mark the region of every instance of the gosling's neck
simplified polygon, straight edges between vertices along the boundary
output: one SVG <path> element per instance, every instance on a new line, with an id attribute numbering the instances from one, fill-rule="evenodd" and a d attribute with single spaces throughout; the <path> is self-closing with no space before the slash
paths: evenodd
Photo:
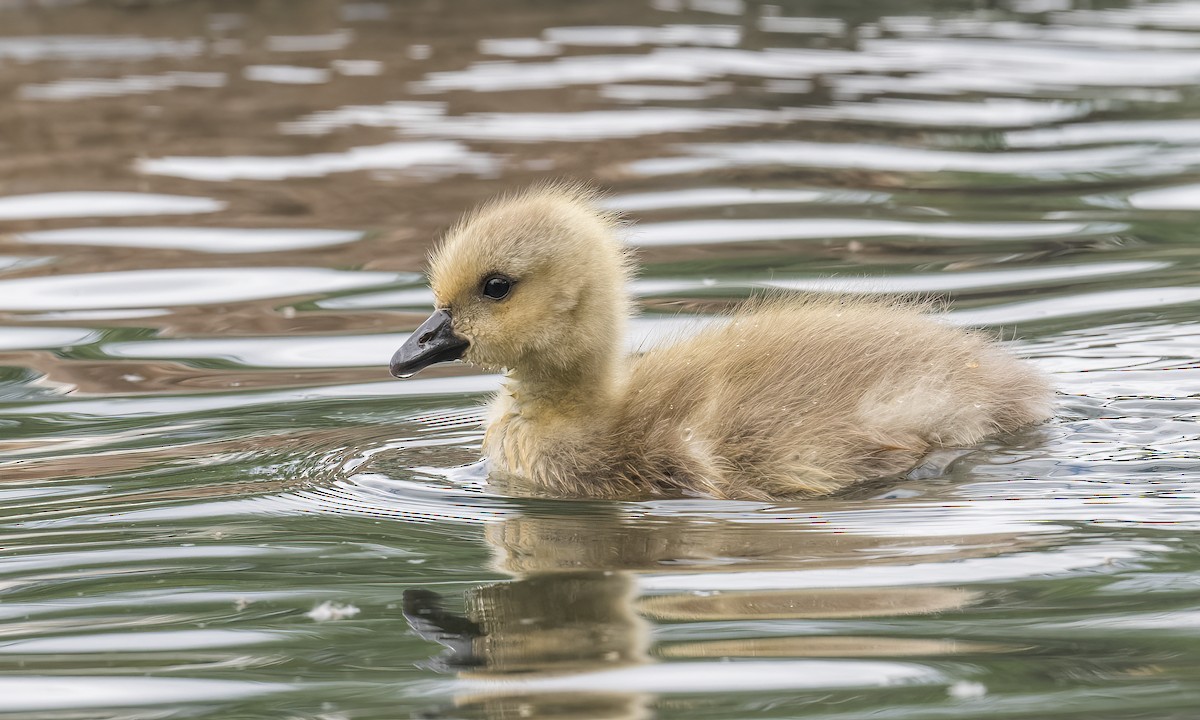
<path id="1" fill-rule="evenodd" d="M 604 440 L 610 436 L 610 427 L 626 382 L 626 358 L 614 353 L 566 367 L 549 368 L 523 367 L 509 370 L 502 389 L 493 403 L 483 449 L 495 470 L 523 477 L 547 487 L 565 492 L 578 492 L 579 470 L 593 464 Z"/>
<path id="2" fill-rule="evenodd" d="M 564 368 L 516 368 L 508 372 L 504 384 L 504 392 L 512 400 L 513 408 L 528 422 L 569 420 L 577 416 L 594 418 L 609 412 L 625 383 L 625 358 L 612 356 Z"/>

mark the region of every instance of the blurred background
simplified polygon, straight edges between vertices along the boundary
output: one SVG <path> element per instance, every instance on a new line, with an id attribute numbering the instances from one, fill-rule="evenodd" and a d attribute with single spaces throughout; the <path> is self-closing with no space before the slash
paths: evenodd
<path id="1" fill-rule="evenodd" d="M 29 718 L 443 718 L 1018 717 L 1191 718 L 1200 702 L 1200 439 L 1200 255 L 1195 247 L 1200 188 L 1200 3 L 1180 1 L 1024 0 L 833 2 L 816 0 L 408 1 L 0 0 L 0 713 Z M 834 498 L 772 505 L 696 500 L 604 503 L 519 499 L 492 493 L 477 468 L 482 403 L 498 379 L 454 364 L 402 383 L 389 379 L 386 360 L 430 309 L 422 269 L 428 248 L 459 214 L 488 197 L 552 177 L 592 181 L 634 223 L 624 233 L 642 261 L 631 350 L 686 332 L 757 289 L 926 293 L 947 300 L 947 321 L 988 329 L 1054 377 L 1060 416 L 1043 428 L 941 458 L 906 477 Z"/>

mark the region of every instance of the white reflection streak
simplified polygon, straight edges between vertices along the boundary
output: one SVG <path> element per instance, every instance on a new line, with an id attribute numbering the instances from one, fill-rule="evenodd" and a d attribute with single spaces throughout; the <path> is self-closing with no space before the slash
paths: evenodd
<path id="1" fill-rule="evenodd" d="M 32 244 L 58 244 L 173 249 L 184 249 L 195 252 L 210 253 L 250 253 L 305 249 L 350 243 L 363 237 L 362 231 L 296 228 L 290 229 L 260 228 L 170 227 L 92 227 L 30 232 L 15 236 L 16 240 Z"/>
<path id="2" fill-rule="evenodd" d="M 196 38 L 183 40 L 165 39 L 150 39 L 134 36 L 113 36 L 65 35 L 57 36 L 0 37 L 0 59 L 11 59 L 24 63 L 28 63 L 50 59 L 83 60 L 144 60 L 159 57 L 171 57 L 182 58 L 199 56 L 206 46 L 203 40 Z"/>
<path id="3" fill-rule="evenodd" d="M 912 17 L 898 23 L 899 18 L 884 18 L 880 24 L 893 34 L 931 38 L 964 37 L 1035 41 L 1059 44 L 1075 44 L 1103 48 L 1121 47 L 1182 49 L 1200 47 L 1200 36 L 1191 32 L 1163 31 L 1148 30 L 1144 27 L 1101 27 L 1091 24 L 1078 26 L 1010 21 L 983 20 L 976 18 L 944 18 L 936 21 L 923 17 Z"/>
<path id="4" fill-rule="evenodd" d="M 385 368 L 391 355 L 407 337 L 408 333 L 364 336 L 231 338 L 225 339 L 173 339 L 105 344 L 103 352 L 114 357 L 145 359 L 197 358 L 227 360 L 250 366 L 279 368 L 373 366 Z"/>
<path id="5" fill-rule="evenodd" d="M 1200 144 L 1200 120 L 1164 120 L 1160 121 L 1139 121 L 1083 123 L 1047 128 L 1007 132 L 1004 137 L 1007 145 L 1014 148 L 1048 148 L 1105 143 L 1160 142 L 1183 144 Z"/>
<path id="6" fill-rule="evenodd" d="M 690 208 L 695 207 L 716 207 L 736 205 L 814 203 L 836 203 L 881 202 L 889 196 L 885 194 L 837 190 L 755 188 L 743 187 L 707 187 L 689 189 L 632 194 L 603 198 L 600 203 L 604 208 L 627 212 Z"/>
<path id="7" fill-rule="evenodd" d="M 1147 261 L 1124 262 L 1039 268 L 1027 268 L 1016 270 L 957 273 L 943 273 L 854 278 L 830 278 L 770 280 L 762 283 L 772 287 L 802 291 L 861 293 L 905 293 L 942 292 L 954 290 L 968 290 L 1072 280 L 1155 271 L 1170 267 L 1170 263 Z"/>
<path id="8" fill-rule="evenodd" d="M 346 310 L 367 309 L 403 308 L 431 309 L 435 301 L 432 291 L 427 287 L 417 287 L 371 293 L 365 293 L 339 297 L 328 298 L 317 301 L 317 306 L 323 309 Z"/>
<path id="9" fill-rule="evenodd" d="M 138 653 L 240 647 L 281 641 L 287 637 L 284 633 L 241 630 L 206 629 L 202 630 L 159 631 L 143 631 L 135 633 L 94 633 L 25 639 L 0 644 L 0 654 L 56 654 L 130 652 Z"/>
<path id="10" fill-rule="evenodd" d="M 517 58 L 538 57 L 556 55 L 561 50 L 558 45 L 536 38 L 498 38 L 479 40 L 478 47 L 480 54 Z"/>
<path id="11" fill-rule="evenodd" d="M 130 192 L 55 192 L 49 193 L 0 197 L 0 221 L 64 218 L 141 216 L 210 213 L 221 211 L 227 207 L 227 203 L 207 198 Z"/>
<path id="12" fill-rule="evenodd" d="M 165 546 L 119 549 L 75 549 L 59 552 L 45 552 L 26 556 L 8 557 L 0 560 L 0 576 L 13 576 L 20 577 L 39 570 L 56 570 L 70 565 L 75 568 L 118 565 L 125 566 L 143 563 L 156 563 L 168 560 L 176 562 L 186 559 L 223 559 L 261 557 L 278 553 L 293 554 L 314 554 L 320 551 L 303 548 L 278 546 L 269 547 L 254 545 L 227 545 L 166 547 Z"/>
<path id="13" fill-rule="evenodd" d="M 1130 194 L 1127 199 L 1130 206 L 1140 209 L 1153 210 L 1200 210 L 1200 184 L 1186 185 L 1139 191 Z"/>
<path id="14" fill-rule="evenodd" d="M 1102 546 L 1073 547 L 1047 552 L 1027 552 L 997 557 L 971 558 L 945 562 L 917 563 L 899 566 L 862 566 L 850 568 L 779 571 L 761 571 L 652 575 L 638 577 L 638 585 L 643 592 L 654 593 L 689 591 L 837 588 L 909 586 L 950 583 L 956 584 L 1001 581 L 1072 572 L 1107 565 L 1113 561 L 1138 558 L 1149 552 L 1162 551 L 1164 547 L 1150 544 L 1127 543 Z"/>
<path id="15" fill-rule="evenodd" d="M 402 128 L 407 127 L 434 126 L 445 114 L 446 104 L 441 102 L 421 101 L 394 101 L 382 105 L 364 106 L 346 106 L 333 110 L 316 112 L 280 125 L 281 132 L 293 134 L 321 134 L 352 126 Z"/>
<path id="16" fill-rule="evenodd" d="M 1093 87 L 1156 86 L 1191 84 L 1200 79 L 1200 53 L 1085 47 L 1044 46 L 1034 43 L 1024 43 L 1017 46 L 1010 40 L 968 39 L 924 37 L 916 39 L 897 38 L 864 40 L 861 45 L 863 53 L 892 58 L 914 69 L 936 70 L 945 75 L 945 89 L 966 89 L 953 79 L 961 78 L 964 83 L 972 82 L 971 77 L 982 77 L 1024 84 L 1027 91 L 1038 88 L 1052 89 Z"/>
<path id="17" fill-rule="evenodd" d="M 996 153 L 971 152 L 860 143 L 841 143 L 831 144 L 797 141 L 778 142 L 690 144 L 676 146 L 689 156 L 634 161 L 624 166 L 631 172 L 646 176 L 679 174 L 732 167 L 773 166 L 814 167 L 916 172 L 972 172 L 1047 177 L 1065 177 L 1073 173 L 1145 167 L 1148 149 L 1141 147 L 1110 147 L 1051 152 L 1018 152 Z M 1171 168 L 1163 168 L 1155 172 L 1168 172 Z"/>
<path id="18" fill-rule="evenodd" d="M 972 325 L 995 325 L 1098 314 L 1137 309 L 1154 308 L 1200 302 L 1200 287 L 1161 287 L 1157 288 L 1140 288 L 1063 296 L 1049 299 L 1013 303 L 981 309 L 953 311 L 950 316 L 955 322 Z"/>
<path id="19" fill-rule="evenodd" d="M 1128 227 L 1119 223 L 1027 222 L 993 223 L 923 222 L 842 218 L 815 218 L 811 219 L 717 220 L 696 220 L 645 224 L 634 227 L 628 242 L 635 246 L 669 246 L 783 240 L 912 236 L 951 239 L 964 238 L 1002 240 L 1088 235 L 1120 232 Z"/>
<path id="20" fill-rule="evenodd" d="M 641 108 L 633 110 L 620 110 L 559 113 L 488 113 L 443 117 L 424 125 L 404 121 L 398 126 L 410 132 L 442 137 L 518 142 L 591 140 L 617 138 L 633 138 L 658 133 L 675 133 L 717 128 L 760 125 L 786 121 L 792 114 L 787 110 Z"/>
<path id="21" fill-rule="evenodd" d="M 226 84 L 227 76 L 223 73 L 181 72 L 170 72 L 159 75 L 136 75 L 117 78 L 86 78 L 66 79 L 44 84 L 23 85 L 18 90 L 18 96 L 23 99 L 54 101 L 65 101 L 103 97 L 113 97 L 164 91 L 182 87 L 201 88 L 219 88 Z"/>
<path id="22" fill-rule="evenodd" d="M 202 305 L 314 294 L 367 287 L 395 282 L 402 277 L 394 273 L 342 271 L 320 268 L 292 267 L 245 267 L 241 268 L 186 268 L 43 276 L 0 281 L 0 310 L 72 310 L 77 309 L 170 307 L 188 305 Z"/>
<path id="23" fill-rule="evenodd" d="M 1063 121 L 1087 115 L 1092 108 L 1087 103 L 1063 101 L 1034 101 L 1018 99 L 990 98 L 979 102 L 962 102 L 896 99 L 883 100 L 870 103 L 850 103 L 828 107 L 798 109 L 791 112 L 794 118 L 829 121 L 846 120 L 929 127 L 973 127 L 996 128 L 1018 127 Z"/>
<path id="24" fill-rule="evenodd" d="M 735 25 L 668 25 L 659 26 L 601 26 L 555 27 L 543 30 L 543 38 L 551 43 L 562 45 L 597 47 L 632 47 L 640 45 L 670 46 L 675 45 L 688 45 L 736 47 L 741 40 L 741 28 Z"/>
<path id="25" fill-rule="evenodd" d="M 53 328 L 10 326 L 4 328 L 0 336 L 0 352 L 18 350 L 42 349 L 43 348 L 58 349 L 90 343 L 99 337 L 99 331 L 81 328 L 57 327 Z"/>
<path id="26" fill-rule="evenodd" d="M 445 117 L 443 104 L 398 102 L 379 106 L 353 106 L 307 116 L 280 126 L 283 132 L 295 134 L 322 134 L 350 126 L 389 127 L 411 134 L 434 137 L 516 142 L 588 140 L 637 137 L 658 133 L 675 133 L 727 127 L 763 125 L 788 121 L 796 112 L 790 109 L 762 110 L 730 108 L 705 109 L 644 107 L 636 109 L 542 113 L 481 113 Z"/>
<path id="27" fill-rule="evenodd" d="M 136 170 L 144 174 L 165 175 L 203 181 L 221 182 L 239 179 L 260 180 L 280 180 L 296 177 L 317 177 L 338 173 L 366 170 L 396 170 L 420 168 L 441 169 L 484 174 L 494 169 L 495 159 L 490 155 L 471 151 L 461 143 L 449 141 L 391 143 L 382 145 L 352 148 L 344 152 L 285 157 L 265 156 L 191 157 L 180 156 L 138 160 L 134 165 Z"/>
<path id="28" fill-rule="evenodd" d="M 382 61 L 366 59 L 334 59 L 330 64 L 333 69 L 342 75 L 352 77 L 365 77 L 381 75 L 386 67 Z"/>
<path id="29" fill-rule="evenodd" d="M 877 72 L 912 69 L 907 59 L 839 50 L 773 49 L 758 51 L 729 48 L 658 48 L 642 55 L 602 55 L 565 57 L 546 62 L 497 62 L 477 63 L 464 70 L 431 73 L 411 87 L 415 92 L 439 92 L 451 90 L 469 90 L 487 92 L 652 80 L 664 81 L 697 82 L 729 75 L 739 75 L 769 78 L 807 78 L 830 73 Z"/>
<path id="30" fill-rule="evenodd" d="M 297 66 L 277 65 L 255 65 L 244 68 L 243 75 L 247 80 L 280 84 L 323 84 L 330 81 L 332 74 L 328 69 Z"/>
<path id="31" fill-rule="evenodd" d="M 25 675 L 0 678 L 0 712 L 29 712 L 51 710 L 82 710 L 92 714 L 96 708 L 141 706 L 164 704 L 177 707 L 180 703 L 208 703 L 247 698 L 290 690 L 292 686 L 278 683 L 130 676 L 108 674 L 100 676 L 41 676 Z"/>
<path id="32" fill-rule="evenodd" d="M 459 680 L 453 684 L 456 690 L 482 694 L 591 692 L 602 693 L 656 693 L 737 692 L 822 688 L 872 687 L 938 683 L 945 679 L 941 673 L 926 666 L 909 663 L 851 660 L 744 660 L 732 663 L 713 661 L 657 664 L 554 676 Z"/>

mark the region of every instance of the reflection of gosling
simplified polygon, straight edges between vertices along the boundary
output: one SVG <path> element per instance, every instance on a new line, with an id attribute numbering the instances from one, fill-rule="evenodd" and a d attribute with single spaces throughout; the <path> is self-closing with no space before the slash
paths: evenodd
<path id="1" fill-rule="evenodd" d="M 545 575 L 474 587 L 466 595 L 466 615 L 456 615 L 443 609 L 440 595 L 425 589 L 411 589 L 404 592 L 404 611 L 411 627 L 421 636 L 447 646 L 449 651 L 429 664 L 436 669 L 451 669 L 483 677 L 524 673 L 557 674 L 646 663 L 649 640 L 648 624 L 633 611 L 635 591 L 633 579 L 626 573 L 582 572 Z"/>
<path id="2" fill-rule="evenodd" d="M 540 718 L 611 720 L 638 720 L 653 716 L 647 709 L 648 696 L 614 687 L 609 690 L 557 692 L 550 688 L 529 692 L 520 684 L 521 680 L 555 679 L 560 676 L 648 664 L 649 624 L 632 610 L 636 584 L 630 574 L 617 572 L 577 572 L 535 576 L 502 583 L 487 583 L 466 591 L 464 616 L 443 609 L 441 595 L 423 588 L 409 589 L 403 595 L 404 612 L 412 629 L 421 637 L 443 644 L 448 650 L 422 666 L 441 671 L 453 671 L 468 682 L 454 698 L 454 706 L 419 714 L 423 717 Z"/>
<path id="3" fill-rule="evenodd" d="M 861 479 L 907 470 L 933 447 L 972 445 L 986 436 L 1044 420 L 1050 415 L 1049 388 L 1037 374 L 981 336 L 939 324 L 914 309 L 892 301 L 859 298 L 783 297 L 749 303 L 724 326 L 630 360 L 619 351 L 631 303 L 626 289 L 630 259 L 613 235 L 614 217 L 595 209 L 587 190 L 555 184 L 485 205 L 451 231 L 432 260 L 431 282 L 438 309 L 397 352 L 390 367 L 396 376 L 408 376 L 433 363 L 460 358 L 489 368 L 508 368 L 507 382 L 493 404 L 484 449 L 495 474 L 534 484 L 539 490 L 569 495 L 615 497 L 677 492 L 703 493 L 718 497 L 763 499 L 828 493 Z"/>

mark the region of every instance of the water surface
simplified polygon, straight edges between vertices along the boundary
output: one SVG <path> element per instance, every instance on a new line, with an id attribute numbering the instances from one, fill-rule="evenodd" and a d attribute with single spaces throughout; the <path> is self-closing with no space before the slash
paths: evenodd
<path id="1" fill-rule="evenodd" d="M 1191 718 L 1200 699 L 1200 256 L 1194 247 L 1200 196 L 1200 20 L 1195 3 L 1051 0 L 863 4 L 713 0 L 587 3 L 489 2 L 48 3 L 0 2 L 0 434 L 0 712 L 26 718 L 568 718 L 1045 718 Z M 625 234 L 641 258 L 634 350 L 686 332 L 757 289 L 924 293 L 948 300 L 947 321 L 994 331 L 1052 376 L 1060 397 L 1052 423 L 966 452 L 942 454 L 909 476 L 818 501 L 771 504 L 684 499 L 621 503 L 506 498 L 469 467 L 481 444 L 481 404 L 499 380 L 458 365 L 433 369 L 403 384 L 386 375 L 387 357 L 423 319 L 431 300 L 420 273 L 430 243 L 465 209 L 491 195 L 549 177 L 591 179 L 636 223 Z"/>

